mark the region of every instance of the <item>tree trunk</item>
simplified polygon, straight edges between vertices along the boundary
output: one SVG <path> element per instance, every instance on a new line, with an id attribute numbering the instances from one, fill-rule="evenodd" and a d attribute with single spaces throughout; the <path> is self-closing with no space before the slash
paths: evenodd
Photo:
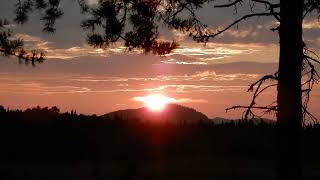
<path id="1" fill-rule="evenodd" d="M 303 4 L 303 0 L 280 0 L 280 11 L 281 20 L 279 32 L 280 40 L 280 51 L 279 70 L 278 93 L 277 102 L 278 102 L 277 125 L 277 144 L 278 148 L 277 167 L 277 180 L 302 180 L 301 151 L 302 121 L 301 77 L 301 72 L 303 56 L 302 25 Z"/>

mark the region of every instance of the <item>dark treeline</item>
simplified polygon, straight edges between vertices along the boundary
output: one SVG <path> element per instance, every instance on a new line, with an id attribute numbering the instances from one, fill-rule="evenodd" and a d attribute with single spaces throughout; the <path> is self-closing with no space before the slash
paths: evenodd
<path id="1" fill-rule="evenodd" d="M 240 167 L 249 165 L 240 165 L 250 160 L 254 160 L 253 166 L 259 166 L 259 162 L 271 164 L 271 170 L 275 159 L 275 134 L 276 128 L 274 124 L 267 123 L 241 122 L 216 124 L 210 123 L 184 124 L 156 123 L 142 123 L 139 119 L 125 120 L 115 118 L 111 120 L 103 119 L 95 115 L 79 115 L 75 112 L 60 113 L 59 109 L 55 107 L 49 108 L 34 108 L 23 111 L 19 110 L 6 110 L 0 106 L 0 140 L 1 144 L 0 155 L 2 165 L 16 163 L 78 163 L 82 162 L 94 164 L 110 164 L 120 162 L 136 168 L 148 163 L 155 164 L 176 159 L 187 159 L 192 160 L 203 157 L 213 164 L 219 160 L 238 163 Z M 320 136 L 320 125 L 305 127 L 303 140 L 304 162 L 307 166 L 320 163 L 320 146 L 319 142 Z"/>

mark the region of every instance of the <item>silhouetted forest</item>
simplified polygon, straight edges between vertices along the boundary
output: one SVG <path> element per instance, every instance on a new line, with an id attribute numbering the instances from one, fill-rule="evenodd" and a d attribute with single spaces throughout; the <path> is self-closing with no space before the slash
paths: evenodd
<path id="1" fill-rule="evenodd" d="M 0 155 L 1 161 L 0 175 L 1 179 L 126 179 L 209 179 L 215 178 L 222 179 L 275 179 L 275 172 L 276 140 L 275 136 L 276 125 L 262 122 L 258 124 L 251 121 L 243 122 L 234 122 L 218 124 L 213 123 L 181 124 L 143 122 L 141 119 L 124 119 L 119 118 L 107 119 L 94 115 L 79 115 L 74 111 L 61 113 L 57 107 L 47 108 L 37 107 L 23 111 L 19 110 L 6 110 L 0 105 L 0 133 L 1 141 Z M 320 177 L 319 165 L 320 159 L 320 146 L 319 142 L 320 136 L 320 125 L 311 125 L 304 128 L 303 135 L 303 165 L 306 179 L 316 179 Z"/>

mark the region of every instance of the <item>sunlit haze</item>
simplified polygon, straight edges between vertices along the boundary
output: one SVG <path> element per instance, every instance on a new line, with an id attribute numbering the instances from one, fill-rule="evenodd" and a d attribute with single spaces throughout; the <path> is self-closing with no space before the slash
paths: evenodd
<path id="1" fill-rule="evenodd" d="M 178 102 L 173 98 L 167 97 L 163 95 L 159 94 L 154 94 L 150 95 L 142 97 L 135 97 L 134 100 L 142 102 L 146 107 L 153 111 L 157 111 L 157 112 L 161 111 L 165 108 L 166 104 L 171 103 L 173 103 Z"/>

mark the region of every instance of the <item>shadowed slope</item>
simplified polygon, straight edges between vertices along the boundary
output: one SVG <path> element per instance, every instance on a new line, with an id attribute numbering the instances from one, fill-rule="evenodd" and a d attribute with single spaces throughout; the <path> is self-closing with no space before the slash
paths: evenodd
<path id="1" fill-rule="evenodd" d="M 140 108 L 136 109 L 131 109 L 121 110 L 109 113 L 102 116 L 101 117 L 105 119 L 110 118 L 112 119 L 117 118 L 127 120 L 131 120 L 135 119 L 144 121 L 145 122 L 167 122 L 175 124 L 177 124 L 192 123 L 190 124 L 201 122 L 210 122 L 209 118 L 206 115 L 191 108 L 183 106 L 176 104 L 167 104 L 164 110 L 159 112 L 154 112 L 149 109 L 145 107 Z"/>

